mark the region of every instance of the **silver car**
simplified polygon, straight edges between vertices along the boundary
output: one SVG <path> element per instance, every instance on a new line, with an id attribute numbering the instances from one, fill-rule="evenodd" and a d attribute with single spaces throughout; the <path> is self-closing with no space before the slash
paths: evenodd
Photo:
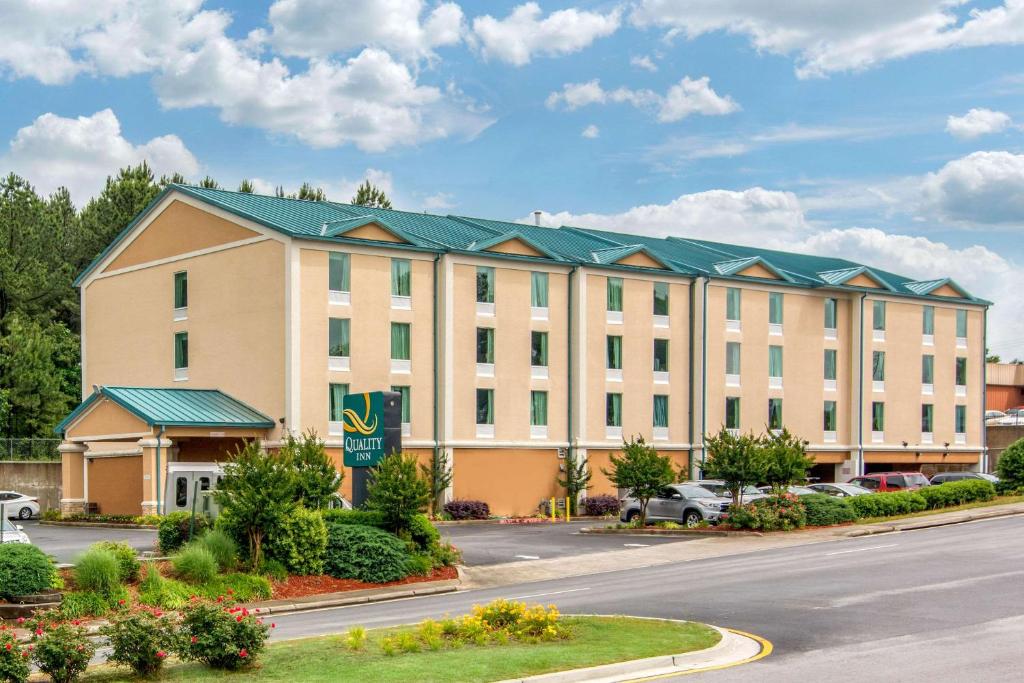
<path id="1" fill-rule="evenodd" d="M 31 542 L 28 536 L 24 531 L 22 525 L 14 525 L 9 519 L 0 519 L 0 543 L 17 543 L 30 544 Z"/>
<path id="2" fill-rule="evenodd" d="M 688 484 L 674 484 L 664 488 L 659 495 L 651 498 L 647 508 L 647 522 L 670 521 L 682 524 L 690 528 L 697 526 L 704 520 L 714 524 L 728 508 L 731 503 L 730 499 L 717 496 L 704 488 Z M 621 500 L 620 517 L 623 522 L 633 522 L 640 518 L 640 502 L 633 498 L 625 498 Z"/>
<path id="3" fill-rule="evenodd" d="M 717 479 L 704 479 L 682 482 L 685 484 L 699 486 L 708 490 L 718 496 L 723 497 L 731 501 L 731 493 L 723 480 Z M 745 486 L 741 492 L 741 502 L 745 504 L 761 498 L 768 497 L 768 494 L 762 492 L 753 486 Z"/>
<path id="4" fill-rule="evenodd" d="M 808 487 L 818 493 L 823 493 L 835 497 L 847 497 L 872 494 L 872 490 L 854 484 L 842 483 L 815 483 Z"/>

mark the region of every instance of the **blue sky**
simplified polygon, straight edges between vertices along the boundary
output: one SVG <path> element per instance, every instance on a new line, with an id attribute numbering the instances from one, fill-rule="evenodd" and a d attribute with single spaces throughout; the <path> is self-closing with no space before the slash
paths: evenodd
<path id="1" fill-rule="evenodd" d="M 209 173 L 228 188 L 249 177 L 265 192 L 279 184 L 291 189 L 308 180 L 324 187 L 330 198 L 345 201 L 365 176 L 388 189 L 398 208 L 524 220 L 537 208 L 546 224 L 576 224 L 658 234 L 680 234 L 844 256 L 915 277 L 950 276 L 978 295 L 994 300 L 989 345 L 1006 357 L 1024 357 L 1024 309 L 1016 290 L 1024 257 L 1024 78 L 1024 1 L 914 0 L 889 1 L 629 0 L 622 2 L 438 2 L 423 0 L 285 0 L 254 2 L 112 0 L 99 4 L 12 0 L 0 6 L 0 142 L 4 166 L 29 178 L 43 192 L 65 184 L 81 204 L 120 166 L 147 158 L 160 173 L 178 170 L 195 180 Z"/>

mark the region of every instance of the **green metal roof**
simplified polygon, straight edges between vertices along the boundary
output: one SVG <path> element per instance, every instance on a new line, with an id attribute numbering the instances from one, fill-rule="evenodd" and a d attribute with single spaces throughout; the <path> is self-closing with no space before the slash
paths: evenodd
<path id="1" fill-rule="evenodd" d="M 291 237 L 344 243 L 351 241 L 346 232 L 374 221 L 404 239 L 405 243 L 378 242 L 382 246 L 436 252 L 478 252 L 516 236 L 537 249 L 541 256 L 497 256 L 573 264 L 646 270 L 619 265 L 615 261 L 641 250 L 674 273 L 694 277 L 745 279 L 737 274 L 756 262 L 781 277 L 777 284 L 861 291 L 865 289 L 844 284 L 861 272 L 876 279 L 888 293 L 909 297 L 950 301 L 950 297 L 933 297 L 931 292 L 947 282 L 961 293 L 963 301 L 986 305 L 990 302 L 975 297 L 937 273 L 935 280 L 919 281 L 844 259 L 794 253 L 676 236 L 658 237 L 567 226 L 549 228 L 497 220 L 450 215 L 444 216 L 358 206 L 326 201 L 301 200 L 182 185 L 169 185 L 79 277 L 77 285 L 122 238 L 168 193 L 177 191 Z"/>
<path id="2" fill-rule="evenodd" d="M 55 428 L 55 432 L 63 433 L 70 424 L 101 397 L 106 397 L 151 426 L 179 426 L 241 428 L 269 428 L 274 426 L 273 420 L 249 406 L 218 390 L 204 389 L 120 387 L 100 386 Z"/>

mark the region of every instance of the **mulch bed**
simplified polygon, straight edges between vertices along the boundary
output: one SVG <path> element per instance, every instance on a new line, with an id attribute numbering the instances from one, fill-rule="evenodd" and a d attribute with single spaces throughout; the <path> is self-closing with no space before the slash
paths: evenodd
<path id="1" fill-rule="evenodd" d="M 458 578 L 458 573 L 456 567 L 443 567 L 434 570 L 429 576 L 411 576 L 401 580 L 385 583 L 366 583 L 351 579 L 340 579 L 328 576 L 289 576 L 285 581 L 277 582 L 272 582 L 272 599 L 279 599 L 297 598 L 320 594 L 351 591 L 434 581 L 448 580 Z"/>

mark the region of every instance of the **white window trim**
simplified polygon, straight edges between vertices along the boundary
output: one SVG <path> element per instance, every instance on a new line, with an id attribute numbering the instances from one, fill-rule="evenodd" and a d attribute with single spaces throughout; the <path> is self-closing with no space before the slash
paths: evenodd
<path id="1" fill-rule="evenodd" d="M 669 427 L 653 427 L 653 439 L 657 441 L 667 441 L 669 438 Z"/>
<path id="2" fill-rule="evenodd" d="M 173 321 L 176 322 L 186 321 L 188 318 L 188 308 L 186 305 L 185 307 L 175 308 L 173 310 Z"/>
<path id="3" fill-rule="evenodd" d="M 824 379 L 824 391 L 833 392 L 837 391 L 837 380 L 833 379 Z"/>
<path id="4" fill-rule="evenodd" d="M 885 381 L 872 381 L 872 391 L 875 393 L 885 393 Z"/>
<path id="5" fill-rule="evenodd" d="M 670 328 L 670 317 L 667 315 L 659 315 L 655 314 L 657 315 L 653 315 L 653 327 L 658 328 Z"/>
<path id="6" fill-rule="evenodd" d="M 880 443 L 884 442 L 884 431 L 871 431 L 871 443 Z"/>
<path id="7" fill-rule="evenodd" d="M 954 436 L 956 445 L 961 445 L 966 444 L 966 433 L 956 433 Z"/>
<path id="8" fill-rule="evenodd" d="M 927 383 L 922 383 L 921 388 L 922 395 L 926 395 L 930 396 L 934 394 L 934 385 Z"/>
<path id="9" fill-rule="evenodd" d="M 958 397 L 966 397 L 967 393 L 967 389 L 966 385 L 955 385 L 955 395 Z"/>
<path id="10" fill-rule="evenodd" d="M 401 435 L 404 437 L 409 437 L 411 434 L 411 423 L 407 422 L 401 422 Z"/>
<path id="11" fill-rule="evenodd" d="M 932 432 L 921 432 L 921 444 L 933 444 L 934 435 Z"/>
<path id="12" fill-rule="evenodd" d="M 606 324 L 623 324 L 623 311 L 614 311 L 606 310 Z"/>
<path id="13" fill-rule="evenodd" d="M 873 329 L 872 332 L 872 340 L 875 342 L 885 342 L 885 330 L 881 330 Z"/>
<path id="14" fill-rule="evenodd" d="M 622 382 L 623 375 L 622 374 L 622 369 L 616 369 L 606 368 L 605 378 L 607 382 Z"/>
<path id="15" fill-rule="evenodd" d="M 411 296 L 405 296 L 391 295 L 391 308 L 399 310 L 411 310 Z"/>
<path id="16" fill-rule="evenodd" d="M 769 323 L 769 336 L 783 336 L 783 324 L 777 323 Z"/>
<path id="17" fill-rule="evenodd" d="M 476 314 L 479 316 L 494 317 L 495 313 L 495 304 L 492 302 L 478 302 L 476 304 Z"/>
<path id="18" fill-rule="evenodd" d="M 479 377 L 487 377 L 494 378 L 494 363 L 476 363 L 476 375 Z"/>
<path id="19" fill-rule="evenodd" d="M 344 423 L 341 421 L 328 421 L 328 436 L 344 436 Z"/>
<path id="20" fill-rule="evenodd" d="M 726 332 L 741 332 L 741 320 L 732 320 L 726 319 Z"/>
<path id="21" fill-rule="evenodd" d="M 729 387 L 740 387 L 740 374 L 725 374 L 725 385 Z"/>
<path id="22" fill-rule="evenodd" d="M 549 307 L 537 307 L 531 306 L 531 319 L 538 321 L 547 321 L 549 318 Z"/>
<path id="23" fill-rule="evenodd" d="M 185 381 L 189 379 L 188 375 L 189 367 L 185 367 L 183 368 L 174 368 L 174 381 Z"/>
<path id="24" fill-rule="evenodd" d="M 778 436 L 781 434 L 782 430 L 780 429 L 769 429 L 770 433 L 774 436 Z"/>
<path id="25" fill-rule="evenodd" d="M 770 376 L 768 379 L 768 385 L 769 389 L 783 389 L 783 377 L 774 377 Z"/>
<path id="26" fill-rule="evenodd" d="M 530 439 L 548 439 L 548 425 L 530 425 Z"/>
<path id="27" fill-rule="evenodd" d="M 968 341 L 966 337 L 956 337 L 956 348 L 966 349 L 968 345 Z"/>
<path id="28" fill-rule="evenodd" d="M 351 301 L 351 296 L 350 292 L 344 291 L 329 290 L 328 295 L 329 304 L 334 305 L 350 305 Z"/>
<path id="29" fill-rule="evenodd" d="M 398 374 L 411 374 L 411 360 L 397 359 L 391 359 L 391 373 Z"/>
<path id="30" fill-rule="evenodd" d="M 824 443 L 835 443 L 837 440 L 837 431 L 824 431 L 823 440 Z"/>
<path id="31" fill-rule="evenodd" d="M 824 339 L 829 340 L 837 340 L 837 328 L 824 328 Z"/>
<path id="32" fill-rule="evenodd" d="M 653 371 L 653 380 L 655 384 L 669 384 L 670 373 L 667 371 Z"/>
<path id="33" fill-rule="evenodd" d="M 922 334 L 922 345 L 927 346 L 934 346 L 934 334 Z"/>
<path id="34" fill-rule="evenodd" d="M 494 424 L 476 424 L 476 437 L 478 438 L 494 439 Z"/>
<path id="35" fill-rule="evenodd" d="M 328 371 L 350 371 L 350 357 L 348 356 L 341 357 L 337 356 L 328 356 Z"/>
<path id="36" fill-rule="evenodd" d="M 740 434 L 740 429 L 738 428 L 726 428 L 727 433 L 734 437 L 738 437 Z"/>
<path id="37" fill-rule="evenodd" d="M 546 380 L 549 378 L 549 370 L 548 366 L 531 366 L 531 379 Z"/>
<path id="38" fill-rule="evenodd" d="M 610 426 L 606 425 L 605 430 L 605 438 L 609 439 L 622 440 L 622 426 Z"/>

